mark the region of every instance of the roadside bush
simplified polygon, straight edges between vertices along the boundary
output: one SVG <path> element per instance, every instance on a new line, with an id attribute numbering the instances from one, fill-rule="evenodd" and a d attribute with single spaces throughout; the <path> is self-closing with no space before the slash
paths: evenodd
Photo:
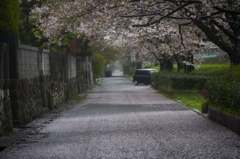
<path id="1" fill-rule="evenodd" d="M 240 112 L 240 104 L 239 106 L 240 100 L 240 65 L 238 66 L 234 66 L 230 68 L 223 70 L 221 75 L 216 76 L 212 78 L 207 82 L 206 87 L 206 88 L 209 93 L 209 102 L 215 106 L 217 107 L 221 107 L 230 108 Z"/>
<path id="2" fill-rule="evenodd" d="M 103 56 L 99 55 L 101 54 L 95 53 L 94 53 L 92 57 L 92 67 L 94 79 L 102 77 L 104 68 L 104 60 Z"/>
<path id="3" fill-rule="evenodd" d="M 169 72 L 163 72 L 165 73 L 161 72 L 162 73 L 158 72 L 160 73 L 152 73 L 151 76 L 151 81 L 155 84 L 161 86 L 167 87 L 167 89 L 170 85 L 170 82 L 171 76 Z"/>
<path id="4" fill-rule="evenodd" d="M 171 79 L 171 87 L 174 89 L 196 89 L 201 90 L 203 89 L 205 84 L 208 79 L 208 77 L 204 76 L 194 76 L 187 74 L 179 74 L 175 76 L 172 76 Z"/>
<path id="5" fill-rule="evenodd" d="M 18 0 L 1 0 L 0 11 L 0 36 L 5 36 L 13 34 L 17 32 L 18 30 L 18 19 L 19 13 Z"/>
<path id="6" fill-rule="evenodd" d="M 178 73 L 174 73 L 161 71 L 157 76 L 153 76 L 152 79 L 154 83 L 160 86 L 162 86 L 169 89 L 194 89 L 201 90 L 205 87 L 204 86 L 208 79 L 208 77 L 202 75 L 202 76 L 188 74 Z"/>

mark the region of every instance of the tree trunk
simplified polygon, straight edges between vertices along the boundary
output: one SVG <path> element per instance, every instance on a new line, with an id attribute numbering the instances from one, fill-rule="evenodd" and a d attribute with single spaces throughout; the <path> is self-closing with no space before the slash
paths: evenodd
<path id="1" fill-rule="evenodd" d="M 236 52 L 229 55 L 229 56 L 231 64 L 232 65 L 236 65 L 240 64 L 240 51 L 238 51 Z"/>
<path id="2" fill-rule="evenodd" d="M 181 56 L 177 54 L 175 56 L 174 54 L 175 61 L 176 59 L 177 67 L 178 72 L 180 72 L 181 69 L 184 69 L 183 56 Z"/>
<path id="3" fill-rule="evenodd" d="M 159 55 L 159 57 L 154 53 L 152 51 L 152 53 L 157 60 L 159 61 L 160 65 L 160 70 L 163 71 L 163 70 L 172 71 L 173 69 L 173 61 L 172 57 L 167 57 L 163 55 Z"/>
<path id="4" fill-rule="evenodd" d="M 173 70 L 173 62 L 172 58 L 163 58 L 165 59 L 160 59 L 160 70 L 164 70 L 171 71 Z"/>
<path id="5" fill-rule="evenodd" d="M 228 53 L 227 51 L 228 54 L 230 59 L 231 65 L 236 65 L 240 64 L 240 40 L 235 40 L 237 41 L 233 41 L 235 48 L 234 46 L 233 52 Z"/>
<path id="6" fill-rule="evenodd" d="M 193 71 L 194 70 L 194 66 L 190 65 L 186 65 L 185 63 L 184 68 L 184 73 L 188 73 Z"/>
<path id="7" fill-rule="evenodd" d="M 193 59 L 193 55 L 189 52 L 188 51 L 186 58 L 185 56 L 185 61 L 189 62 L 189 63 L 193 65 L 188 65 L 184 64 L 184 72 L 187 73 L 188 73 L 194 70 L 194 65 L 193 67 L 194 62 Z"/>

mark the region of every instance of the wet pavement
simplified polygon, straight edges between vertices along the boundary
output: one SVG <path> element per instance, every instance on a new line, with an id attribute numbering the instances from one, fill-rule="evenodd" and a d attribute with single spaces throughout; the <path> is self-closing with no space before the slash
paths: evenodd
<path id="1" fill-rule="evenodd" d="M 93 159 L 98 158 L 121 159 L 126 158 L 130 159 L 135 158 L 145 159 L 149 158 L 168 159 L 194 158 L 201 159 L 236 159 L 240 158 L 240 136 L 200 115 L 175 102 L 164 97 L 148 86 L 143 85 L 135 86 L 131 81 L 127 80 L 123 77 L 105 78 L 101 83 L 101 85 L 88 92 L 87 98 L 80 103 L 74 105 L 51 118 L 49 121 L 34 129 L 20 141 L 4 150 L 0 154 L 0 158 L 43 159 L 73 159 Z M 37 121 L 36 123 L 31 125 L 37 125 Z"/>

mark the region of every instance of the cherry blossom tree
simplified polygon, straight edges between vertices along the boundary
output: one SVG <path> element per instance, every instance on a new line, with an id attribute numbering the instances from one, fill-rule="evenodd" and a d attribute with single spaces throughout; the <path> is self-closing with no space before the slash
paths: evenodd
<path id="1" fill-rule="evenodd" d="M 162 24 L 162 26 L 170 20 L 174 21 L 177 26 L 177 30 L 180 37 L 180 44 L 184 47 L 190 47 L 189 42 L 193 42 L 192 38 L 192 33 L 194 33 L 195 27 L 199 28 L 204 33 L 208 40 L 212 42 L 228 54 L 232 64 L 240 64 L 240 1 L 238 0 L 87 0 L 64 0 L 48 0 L 40 6 L 35 6 L 32 12 L 32 17 L 38 19 L 38 25 L 44 34 L 44 36 L 49 38 L 51 43 L 56 42 L 61 43 L 63 32 L 83 33 L 94 39 L 105 36 L 111 32 L 117 32 L 129 29 L 130 28 L 134 30 L 139 27 L 151 27 L 157 24 Z M 189 30 L 184 32 L 186 35 L 189 31 L 188 39 L 184 38 L 183 32 L 186 28 Z M 172 44 L 171 50 L 175 44 L 174 38 L 171 42 Z M 185 49 L 189 51 L 194 49 Z M 172 54 L 172 52 L 167 53 Z"/>
<path id="2" fill-rule="evenodd" d="M 121 36 L 114 36 L 118 38 L 113 40 L 116 44 L 115 45 L 119 44 L 123 46 L 136 46 L 135 48 L 136 52 L 140 52 L 142 56 L 138 57 L 138 59 L 145 58 L 147 57 L 145 55 L 154 57 L 160 62 L 160 66 L 161 70 L 173 70 L 173 57 L 177 61 L 179 70 L 184 68 L 185 72 L 189 72 L 194 69 L 194 65 L 196 67 L 198 63 L 193 63 L 193 56 L 201 56 L 201 52 L 206 52 L 211 45 L 214 45 L 210 42 L 203 42 L 204 35 L 202 34 L 200 30 L 195 27 L 194 30 L 192 27 L 189 32 L 189 27 L 182 29 L 181 36 L 178 32 L 178 26 L 171 21 L 153 25 L 149 27 L 135 28 L 130 28 L 126 31 L 122 32 Z M 185 39 L 184 41 L 180 39 Z"/>
<path id="3" fill-rule="evenodd" d="M 179 29 L 180 35 L 181 33 L 182 27 L 192 25 L 197 26 L 207 37 L 211 41 L 228 54 L 230 58 L 232 64 L 240 64 L 240 0 L 150 0 L 146 1 L 138 0 L 134 0 L 134 8 L 128 11 L 123 17 L 143 19 L 134 25 L 136 27 L 141 27 L 150 26 L 165 20 L 172 19 L 178 21 Z"/>

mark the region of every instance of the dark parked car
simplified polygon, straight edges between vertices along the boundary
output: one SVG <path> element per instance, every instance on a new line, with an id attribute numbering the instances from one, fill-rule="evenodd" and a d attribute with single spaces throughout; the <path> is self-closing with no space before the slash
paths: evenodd
<path id="1" fill-rule="evenodd" d="M 150 84 L 151 84 L 151 74 L 155 72 L 159 72 L 158 70 L 154 69 L 137 69 L 135 72 L 133 79 L 134 84 L 137 85 L 140 83 L 144 83 L 145 85 Z"/>

